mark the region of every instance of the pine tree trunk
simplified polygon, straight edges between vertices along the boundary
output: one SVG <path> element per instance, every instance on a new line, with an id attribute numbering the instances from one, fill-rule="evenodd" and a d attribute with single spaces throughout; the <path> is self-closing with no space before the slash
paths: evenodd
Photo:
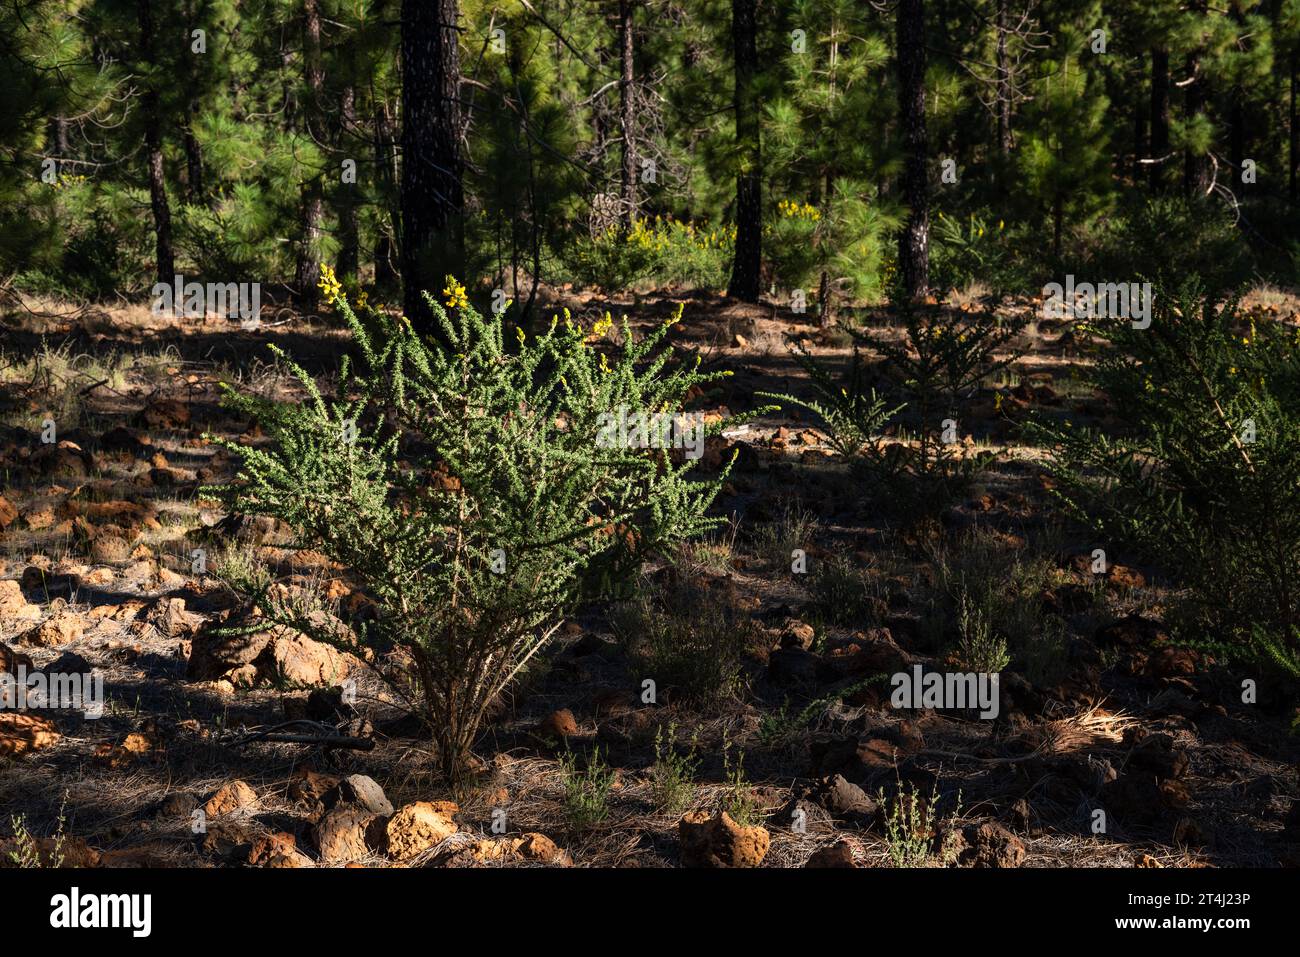
<path id="1" fill-rule="evenodd" d="M 1152 52 L 1150 118 L 1150 151 L 1152 160 L 1162 160 L 1169 150 L 1169 56 L 1166 50 L 1156 47 Z M 1164 165 L 1161 161 L 1150 164 L 1149 171 L 1150 188 L 1154 192 L 1162 191 L 1164 184 Z"/>
<path id="2" fill-rule="evenodd" d="M 1135 184 L 1141 182 L 1143 171 L 1143 166 L 1141 161 L 1146 154 L 1147 132 L 1147 122 L 1148 114 L 1147 105 L 1139 98 L 1134 107 L 1134 129 L 1132 177 Z"/>
<path id="3" fill-rule="evenodd" d="M 376 235 L 373 253 L 375 285 L 381 288 L 392 288 L 397 284 L 398 274 L 394 267 L 395 253 L 393 237 L 401 233 L 400 199 L 396 204 L 398 178 L 394 150 L 396 135 L 396 127 L 387 104 L 379 103 L 376 107 L 373 123 L 376 176 L 385 205 L 389 212 L 391 221 L 391 230 L 385 229 L 381 223 Z"/>
<path id="4" fill-rule="evenodd" d="M 200 106 L 196 100 L 189 103 L 187 120 L 183 132 L 183 144 L 186 157 L 187 189 L 187 199 L 191 205 L 201 205 L 205 199 L 203 155 L 201 146 L 193 131 L 193 118 L 199 114 Z"/>
<path id="5" fill-rule="evenodd" d="M 1204 111 L 1205 98 L 1204 81 L 1199 75 L 1199 52 L 1195 52 L 1186 59 L 1186 71 L 1190 81 L 1184 89 L 1184 100 L 1185 120 L 1190 123 L 1195 121 Z M 1184 171 L 1183 186 L 1185 195 L 1189 197 L 1204 195 L 1209 185 L 1209 165 L 1207 156 L 1189 150 L 1184 151 Z"/>
<path id="6" fill-rule="evenodd" d="M 314 312 L 318 299 L 320 225 L 323 214 L 323 199 L 320 172 L 312 172 L 303 187 L 300 242 L 295 272 L 296 301 L 304 312 Z M 324 133 L 322 121 L 324 82 L 320 43 L 320 15 L 316 0 L 304 0 L 304 64 L 307 93 L 303 125 L 307 138 L 317 143 L 322 142 Z"/>
<path id="7" fill-rule="evenodd" d="M 402 74 L 401 266 L 405 314 L 414 325 L 436 336 L 440 333 L 422 299 L 423 291 L 437 297 L 448 274 L 463 279 L 463 162 L 460 149 L 461 117 L 459 105 L 458 0 L 402 0 L 401 70 Z"/>
<path id="8" fill-rule="evenodd" d="M 149 85 L 142 96 L 142 113 L 144 125 L 151 207 L 154 223 L 157 282 L 171 284 L 175 275 L 175 257 L 172 242 L 170 209 L 167 196 L 162 147 L 162 123 L 160 98 L 156 89 Z M 154 62 L 155 29 L 149 0 L 137 0 L 137 12 L 140 35 L 141 56 L 147 62 Z"/>
<path id="9" fill-rule="evenodd" d="M 620 85 L 620 119 L 622 139 L 621 172 L 621 217 L 624 228 L 629 230 L 636 217 L 637 201 L 636 178 L 636 143 L 633 93 L 634 73 L 634 52 L 632 27 L 633 9 L 630 0 L 619 0 Z"/>
<path id="10" fill-rule="evenodd" d="M 740 165 L 736 183 L 736 236 L 728 296 L 748 302 L 758 302 L 760 290 L 761 248 L 761 195 L 762 167 L 759 112 L 753 82 L 757 67 L 755 0 L 733 0 L 734 96 L 737 147 Z"/>
<path id="11" fill-rule="evenodd" d="M 1289 165 L 1289 199 L 1294 206 L 1300 198 L 1297 180 L 1298 162 L 1298 147 L 1300 147 L 1300 130 L 1297 126 L 1297 69 L 1300 56 L 1296 50 L 1292 50 L 1289 57 L 1289 145 L 1288 153 Z"/>
<path id="12" fill-rule="evenodd" d="M 194 119 L 199 113 L 201 107 L 198 98 L 191 98 L 186 105 L 185 124 L 181 131 L 181 142 L 185 150 L 185 176 L 186 198 L 191 205 L 200 205 L 204 200 L 203 177 L 203 150 L 194 134 Z M 198 80 L 195 76 L 194 57 L 189 58 L 185 78 L 186 85 L 193 87 Z M 181 8 L 187 24 L 194 19 L 194 10 L 187 2 Z"/>
<path id="13" fill-rule="evenodd" d="M 910 213 L 899 239 L 899 270 L 905 294 L 914 301 L 928 295 L 928 217 L 927 144 L 924 79 L 925 75 L 924 18 L 923 0 L 898 0 L 896 19 L 900 120 L 904 143 L 903 194 Z"/>
<path id="14" fill-rule="evenodd" d="M 1007 39 L 1007 0 L 998 0 L 996 11 L 997 44 L 996 55 L 997 82 L 996 91 L 997 103 L 998 153 L 1005 162 L 1011 150 L 1011 104 L 1012 97 Z"/>
<path id="15" fill-rule="evenodd" d="M 337 271 L 339 276 L 356 276 L 359 269 L 359 249 L 357 207 L 355 196 L 356 184 L 340 182 L 336 211 L 339 224 L 339 255 Z M 357 159 L 348 155 L 346 147 L 352 142 L 356 127 L 355 88 L 349 83 L 343 89 L 340 100 L 340 114 L 341 128 L 339 134 L 340 159 Z M 336 171 L 336 175 L 341 175 L 341 164 Z"/>

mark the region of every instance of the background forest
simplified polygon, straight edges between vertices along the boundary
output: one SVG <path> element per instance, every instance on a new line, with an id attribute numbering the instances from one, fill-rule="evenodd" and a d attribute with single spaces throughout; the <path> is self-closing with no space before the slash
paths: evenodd
<path id="1" fill-rule="evenodd" d="M 99 714 L 41 704 L 0 710 L 0 864 L 109 866 L 1270 866 L 1300 863 L 1300 124 L 1300 0 L 0 0 L 0 686 L 25 676 L 103 679 Z"/>

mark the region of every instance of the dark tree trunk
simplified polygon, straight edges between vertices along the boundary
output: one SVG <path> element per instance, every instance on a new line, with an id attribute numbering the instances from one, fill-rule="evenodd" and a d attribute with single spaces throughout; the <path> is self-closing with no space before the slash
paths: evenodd
<path id="1" fill-rule="evenodd" d="M 374 116 L 374 148 L 377 178 L 384 204 L 389 213 L 391 230 L 384 228 L 382 221 L 377 232 L 373 251 L 375 282 L 379 288 L 393 288 L 396 284 L 399 276 L 394 264 L 396 256 L 393 238 L 401 232 L 400 204 L 397 200 L 398 175 L 394 149 L 397 132 L 387 104 L 378 104 Z"/>
<path id="2" fill-rule="evenodd" d="M 997 44 L 996 55 L 997 83 L 996 87 L 998 150 L 1000 156 L 1004 161 L 1008 158 L 1011 148 L 1011 120 L 1012 96 L 1010 76 L 1009 57 L 1007 47 L 1007 0 L 998 0 L 996 11 Z"/>
<path id="3" fill-rule="evenodd" d="M 928 295 L 928 224 L 927 139 L 925 117 L 925 77 L 924 12 L 923 0 L 898 0 L 896 19 L 900 118 L 904 147 L 903 194 L 910 212 L 899 240 L 899 268 L 905 295 L 915 300 Z"/>
<path id="4" fill-rule="evenodd" d="M 761 244 L 761 195 L 762 167 L 759 112 L 753 83 L 757 68 L 755 0 L 733 0 L 734 101 L 737 145 L 740 166 L 736 183 L 736 235 L 732 271 L 728 288 L 728 296 L 749 302 L 758 302 L 760 292 Z"/>
<path id="5" fill-rule="evenodd" d="M 1204 112 L 1205 100 L 1204 82 L 1199 73 L 1199 53 L 1194 53 L 1187 58 L 1186 69 L 1189 81 L 1184 90 L 1184 100 L 1185 118 L 1189 123 L 1193 122 Z M 1183 185 L 1185 196 L 1204 195 L 1209 185 L 1209 164 L 1207 156 L 1189 149 L 1184 151 L 1184 174 Z"/>
<path id="6" fill-rule="evenodd" d="M 621 216 L 624 227 L 629 229 L 636 217 L 637 200 L 636 177 L 636 143 L 634 105 L 634 51 L 632 25 L 633 9 L 630 0 L 619 0 L 620 88 L 620 121 L 622 137 L 621 174 Z"/>
<path id="7" fill-rule="evenodd" d="M 1152 50 L 1150 119 L 1150 159 L 1163 160 L 1169 149 L 1169 56 L 1166 50 L 1158 48 Z M 1164 183 L 1164 162 L 1153 162 L 1149 168 L 1150 189 L 1154 192 L 1162 191 Z"/>
<path id="8" fill-rule="evenodd" d="M 1134 184 L 1138 184 L 1142 180 L 1143 169 L 1141 161 L 1146 154 L 1146 139 L 1148 112 L 1145 104 L 1139 99 L 1134 108 L 1134 148 L 1132 172 Z"/>
<path id="9" fill-rule="evenodd" d="M 305 312 L 316 310 L 318 298 L 319 258 L 318 252 L 323 212 L 323 197 L 320 171 L 313 171 L 303 187 L 301 218 L 301 234 L 295 272 L 296 301 Z M 316 0 L 304 0 L 304 68 L 307 91 L 305 108 L 303 112 L 303 127 L 308 139 L 321 144 L 324 130 L 322 121 L 324 82 L 320 42 L 320 15 Z"/>
<path id="10" fill-rule="evenodd" d="M 336 212 L 339 223 L 339 257 L 337 273 L 341 276 L 356 276 L 359 269 L 359 250 L 357 208 L 355 193 L 358 186 L 354 183 L 340 182 Z M 340 159 L 357 159 L 349 154 L 348 146 L 355 142 L 356 119 L 354 87 L 349 83 L 342 91 L 340 102 L 340 114 L 341 128 L 339 134 Z M 341 163 L 334 174 L 341 176 Z"/>
<path id="11" fill-rule="evenodd" d="M 204 172 L 202 149 L 193 129 L 194 120 L 200 113 L 202 105 L 198 96 L 191 96 L 186 107 L 187 111 L 186 120 L 182 128 L 182 143 L 186 159 L 186 199 L 192 205 L 199 205 L 205 201 Z M 197 71 L 202 68 L 202 58 L 188 57 L 183 82 L 192 89 L 196 89 L 198 85 Z M 194 12 L 190 3 L 186 2 L 182 6 L 182 12 L 188 24 L 194 20 Z"/>
<path id="12" fill-rule="evenodd" d="M 1245 156 L 1246 134 L 1246 127 L 1243 106 L 1240 89 L 1235 89 L 1233 95 L 1230 110 L 1230 154 L 1236 180 L 1240 183 L 1240 175 Z"/>
<path id="13" fill-rule="evenodd" d="M 402 91 L 401 266 L 405 314 L 417 328 L 439 335 L 421 293 L 436 296 L 443 287 L 446 275 L 461 277 L 463 270 L 463 163 L 460 146 L 458 27 L 458 0 L 403 0 L 401 50 Z"/>
<path id="14" fill-rule="evenodd" d="M 47 136 L 48 150 L 52 150 L 54 158 L 61 160 L 67 158 L 69 154 L 68 123 L 67 119 L 61 115 L 52 117 L 48 120 L 48 132 Z"/>
<path id="15" fill-rule="evenodd" d="M 193 131 L 193 118 L 197 116 L 201 107 L 197 101 L 191 101 L 188 107 L 189 117 L 183 131 L 183 143 L 186 159 L 187 200 L 195 206 L 205 202 L 204 171 L 202 148 Z"/>
<path id="16" fill-rule="evenodd" d="M 155 234 L 156 268 L 158 282 L 172 284 L 175 274 L 175 258 L 172 243 L 170 210 L 167 196 L 162 146 L 162 123 L 160 98 L 151 81 L 144 91 L 142 105 L 151 204 Z M 137 11 L 142 59 L 150 63 L 156 62 L 154 49 L 155 29 L 149 0 L 137 0 Z"/>
<path id="17" fill-rule="evenodd" d="M 1297 126 L 1297 69 L 1300 56 L 1294 49 L 1289 55 L 1289 147 L 1288 151 L 1289 169 L 1289 197 L 1292 204 L 1296 204 L 1300 198 L 1297 181 L 1298 159 L 1297 155 L 1300 144 L 1300 130 Z"/>

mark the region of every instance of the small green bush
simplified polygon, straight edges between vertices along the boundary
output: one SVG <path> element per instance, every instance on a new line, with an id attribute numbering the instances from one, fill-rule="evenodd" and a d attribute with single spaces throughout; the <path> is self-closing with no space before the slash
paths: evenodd
<path id="1" fill-rule="evenodd" d="M 738 697 L 745 687 L 743 661 L 756 640 L 755 628 L 749 616 L 689 582 L 658 584 L 645 580 L 638 595 L 613 607 L 611 619 L 614 632 L 628 654 L 637 681 L 649 679 L 690 705 L 711 711 Z"/>
<path id="2" fill-rule="evenodd" d="M 570 827 L 579 832 L 587 830 L 607 819 L 610 811 L 609 796 L 616 778 L 616 771 L 607 765 L 597 746 L 582 768 L 578 768 L 578 759 L 571 751 L 561 756 L 560 763 L 565 793 L 565 813 Z"/>
<path id="3" fill-rule="evenodd" d="M 1053 471 L 1061 484 L 1054 493 L 1066 511 L 1110 540 L 1142 549 L 1191 588 L 1182 640 L 1211 648 L 1221 655 L 1272 661 L 1300 676 L 1300 396 L 1300 352 L 1295 333 L 1277 324 L 1258 324 L 1241 318 L 1234 302 L 1219 303 L 1193 278 L 1175 288 L 1156 288 L 1151 326 L 1141 330 L 1122 320 L 1098 320 L 1092 326 L 1101 343 L 1091 377 L 1109 398 L 1125 426 L 1113 433 L 1039 422 L 1034 431 L 1054 447 Z"/>
<path id="4" fill-rule="evenodd" d="M 366 643 L 406 664 L 396 673 L 381 672 L 429 725 L 446 775 L 463 773 L 486 705 L 537 655 L 575 605 L 627 583 L 646 556 L 668 553 L 679 541 L 716 525 L 704 514 L 720 483 L 690 481 L 691 459 L 674 466 L 667 450 L 600 446 L 601 422 L 615 410 L 681 410 L 688 390 L 712 377 L 673 364 L 663 340 L 674 318 L 637 342 L 625 324 L 621 347 L 601 352 L 575 325 L 553 322 L 548 332 L 507 346 L 501 319 L 482 316 L 467 303 L 463 287 L 448 279 L 449 308 L 425 295 L 448 346 L 430 343 L 403 319 L 372 312 L 362 324 L 326 267 L 321 288 L 348 324 L 361 363 L 344 362 L 337 399 L 327 399 L 304 369 L 286 359 L 303 392 L 303 401 L 280 403 L 226 389 L 229 406 L 262 422 L 268 442 L 245 447 L 214 439 L 241 455 L 242 465 L 234 484 L 205 490 L 239 513 L 273 515 L 294 529 L 301 545 L 347 567 L 380 612 L 353 632 L 293 614 L 264 580 L 233 581 L 270 619 L 345 648 Z"/>

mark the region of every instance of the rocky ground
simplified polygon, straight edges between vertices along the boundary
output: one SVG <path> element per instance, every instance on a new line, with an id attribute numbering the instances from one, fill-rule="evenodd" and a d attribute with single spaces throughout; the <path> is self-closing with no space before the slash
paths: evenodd
<path id="1" fill-rule="evenodd" d="M 233 554 L 249 554 L 277 569 L 284 587 L 322 594 L 344 619 L 365 613 L 368 599 L 322 556 L 292 549 L 288 529 L 219 512 L 197 489 L 232 477 L 236 462 L 205 439 L 208 433 L 255 442 L 258 428 L 219 407 L 218 382 L 280 396 L 291 388 L 265 347 L 273 340 L 310 368 L 328 374 L 343 339 L 328 323 L 289 318 L 254 333 L 215 319 L 160 325 L 143 310 L 67 313 L 9 314 L 0 361 L 0 668 L 103 674 L 108 702 L 97 720 L 69 711 L 0 711 L 0 864 L 27 847 L 39 862 L 109 866 L 882 866 L 909 860 L 909 834 L 927 862 L 964 866 L 1275 866 L 1300 860 L 1297 748 L 1286 691 L 1255 674 L 1164 643 L 1170 584 L 1157 570 L 1116 554 L 1103 577 L 1091 572 L 1091 541 L 1048 509 L 1040 451 L 1019 442 L 1017 424 L 1030 410 L 1097 423 L 1116 413 L 1081 385 L 1071 329 L 1045 323 L 1028 326 L 1014 374 L 987 384 L 962 422 L 966 446 L 996 455 L 966 500 L 902 527 L 869 513 L 818 428 L 791 410 L 760 418 L 708 448 L 706 470 L 740 452 L 718 507 L 732 526 L 647 572 L 646 593 L 670 596 L 654 614 L 674 615 L 708 658 L 725 638 L 741 650 L 735 686 L 703 706 L 666 690 L 655 705 L 642 703 L 640 668 L 620 637 L 620 608 L 594 607 L 567 624 L 550 652 L 498 706 L 476 751 L 482 762 L 476 782 L 452 794 L 435 778 L 426 738 L 358 659 L 281 630 L 233 640 L 214 631 L 248 614 L 213 571 Z M 893 710 L 883 675 L 951 660 L 952 613 L 943 589 L 954 568 L 1011 582 L 1022 638 L 1003 677 L 1001 714 L 992 722 L 961 712 Z M 701 294 L 612 303 L 649 323 L 687 300 L 677 344 L 734 373 L 714 412 L 739 412 L 761 404 L 755 391 L 807 391 L 784 345 L 793 338 L 834 363 L 848 361 L 849 337 Z M 790 546 L 856 570 L 852 607 L 839 606 L 823 580 L 789 573 Z M 657 734 L 691 757 L 690 785 L 668 803 L 655 767 Z M 600 813 L 582 815 L 574 797 L 593 778 L 564 759 L 596 753 L 611 771 Z M 260 738 L 318 732 L 323 726 L 354 748 Z M 596 315 L 610 303 L 572 296 L 576 316 Z M 1257 703 L 1242 702 L 1245 678 L 1260 679 Z M 355 702 L 337 691 L 345 677 L 356 681 Z"/>

